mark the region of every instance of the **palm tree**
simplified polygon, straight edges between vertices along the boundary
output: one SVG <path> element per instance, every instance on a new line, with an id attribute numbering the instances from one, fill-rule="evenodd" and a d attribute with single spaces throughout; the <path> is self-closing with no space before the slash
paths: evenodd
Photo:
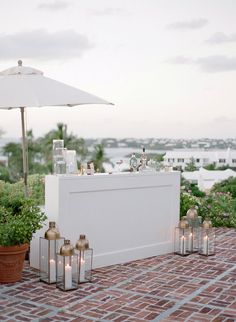
<path id="1" fill-rule="evenodd" d="M 92 156 L 94 164 L 94 165 L 96 172 L 105 172 L 103 165 L 104 162 L 110 162 L 108 158 L 105 156 L 105 152 L 104 147 L 102 144 L 96 144 L 94 147 L 94 151 L 92 152 Z"/>
<path id="2" fill-rule="evenodd" d="M 52 130 L 47 133 L 42 137 L 38 139 L 38 143 L 41 147 L 41 152 L 44 157 L 45 161 L 50 167 L 52 170 L 52 146 L 53 140 L 64 140 L 64 145 L 67 149 L 76 150 L 80 162 L 84 161 L 86 157 L 88 154 L 88 150 L 85 143 L 84 139 L 78 137 L 72 133 L 68 133 L 67 129 L 67 125 L 63 123 L 57 123 L 57 128 Z"/>

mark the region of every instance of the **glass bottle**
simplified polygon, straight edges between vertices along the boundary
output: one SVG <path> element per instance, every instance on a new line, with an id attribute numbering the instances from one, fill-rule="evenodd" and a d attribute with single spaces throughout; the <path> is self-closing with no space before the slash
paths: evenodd
<path id="1" fill-rule="evenodd" d="M 145 147 L 143 147 L 143 148 L 140 160 L 139 170 L 141 171 L 146 170 L 147 162 L 147 156 L 145 152 Z"/>
<path id="2" fill-rule="evenodd" d="M 143 151 L 141 155 L 141 160 L 143 165 L 146 165 L 147 163 L 147 156 L 145 152 L 145 147 L 143 147 Z"/>
<path id="3" fill-rule="evenodd" d="M 135 153 L 133 153 L 131 157 L 129 162 L 130 166 L 130 171 L 132 172 L 136 172 L 137 170 L 138 165 L 138 161 L 135 155 Z"/>

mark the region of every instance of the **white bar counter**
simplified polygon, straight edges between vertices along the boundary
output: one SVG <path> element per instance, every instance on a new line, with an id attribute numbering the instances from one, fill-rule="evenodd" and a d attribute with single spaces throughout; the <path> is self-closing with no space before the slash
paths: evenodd
<path id="1" fill-rule="evenodd" d="M 174 251 L 174 228 L 179 220 L 180 186 L 180 172 L 174 171 L 172 172 L 157 172 L 106 174 L 80 176 L 72 175 L 47 175 L 45 183 L 45 212 L 50 220 L 55 220 L 63 237 L 69 238 L 74 245 L 81 234 L 85 234 L 94 250 L 93 268 L 116 264 L 167 253 Z M 35 267 L 33 259 L 32 266 Z"/>

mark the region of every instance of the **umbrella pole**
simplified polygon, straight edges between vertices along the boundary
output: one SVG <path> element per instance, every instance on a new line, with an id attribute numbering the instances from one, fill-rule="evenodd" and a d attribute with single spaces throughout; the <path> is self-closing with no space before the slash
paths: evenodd
<path id="1" fill-rule="evenodd" d="M 25 197 L 28 197 L 28 185 L 27 181 L 28 177 L 27 160 L 26 150 L 27 144 L 26 132 L 25 127 L 25 108 L 23 107 L 20 108 L 21 112 L 21 116 L 22 134 L 22 145 L 23 163 L 23 171 L 24 185 Z"/>

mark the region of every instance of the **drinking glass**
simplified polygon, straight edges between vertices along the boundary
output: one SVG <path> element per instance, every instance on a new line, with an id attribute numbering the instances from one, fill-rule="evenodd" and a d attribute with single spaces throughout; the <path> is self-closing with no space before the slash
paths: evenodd
<path id="1" fill-rule="evenodd" d="M 61 150 L 59 149 L 64 149 L 64 140 L 53 140 L 53 146 L 52 150 L 53 158 L 53 173 L 56 174 L 57 172 L 56 168 L 57 166 L 57 160 L 59 160 L 60 162 L 61 156 Z"/>
<path id="2" fill-rule="evenodd" d="M 76 156 L 76 151 L 74 150 L 67 150 L 66 157 L 66 173 L 69 174 L 76 174 L 78 172 Z"/>
<path id="3" fill-rule="evenodd" d="M 123 164 L 123 160 L 119 160 L 117 161 L 116 162 L 116 163 L 118 167 L 118 172 L 121 172 L 121 164 Z"/>
<path id="4" fill-rule="evenodd" d="M 65 148 L 56 148 L 55 151 L 55 174 L 66 174 L 66 153 L 67 149 Z"/>

